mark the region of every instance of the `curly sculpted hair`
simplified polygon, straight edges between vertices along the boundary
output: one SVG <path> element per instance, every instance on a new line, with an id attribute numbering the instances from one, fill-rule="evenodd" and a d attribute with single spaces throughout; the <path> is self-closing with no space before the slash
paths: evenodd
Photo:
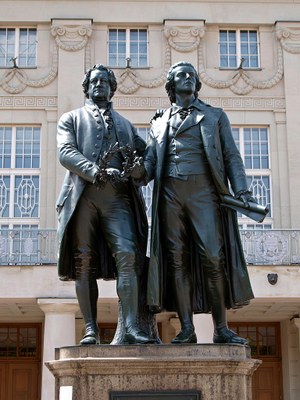
<path id="1" fill-rule="evenodd" d="M 178 67 L 183 66 L 187 66 L 193 69 L 195 73 L 196 82 L 196 86 L 194 94 L 196 98 L 198 97 L 198 93 L 201 87 L 201 84 L 198 73 L 192 64 L 187 62 L 181 61 L 177 63 L 173 65 L 172 65 L 168 72 L 167 77 L 167 79 L 165 84 L 165 88 L 171 103 L 175 103 L 176 99 L 175 92 L 174 81 L 175 69 Z"/>
<path id="2" fill-rule="evenodd" d="M 109 82 L 111 91 L 110 95 L 110 99 L 112 98 L 117 88 L 117 83 L 116 78 L 113 71 L 110 69 L 106 67 L 101 64 L 96 64 L 90 69 L 86 72 L 84 78 L 82 82 L 83 91 L 87 99 L 88 98 L 89 98 L 88 94 L 88 90 L 90 81 L 90 76 L 92 71 L 97 70 L 103 70 L 107 72 L 108 74 Z"/>

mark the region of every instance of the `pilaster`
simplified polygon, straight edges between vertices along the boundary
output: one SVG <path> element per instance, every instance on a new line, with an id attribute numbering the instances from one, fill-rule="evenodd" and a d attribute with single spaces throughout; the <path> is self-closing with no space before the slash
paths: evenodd
<path id="1" fill-rule="evenodd" d="M 43 355 L 42 384 L 42 391 L 41 400 L 55 399 L 55 382 L 54 378 L 45 366 L 45 362 L 55 359 L 55 348 L 59 348 L 63 346 L 68 346 L 75 345 L 75 315 L 79 308 L 78 304 L 76 299 L 56 299 L 47 298 L 43 299 L 38 299 L 37 302 L 42 311 L 45 313 L 44 328 Z"/>
<path id="2" fill-rule="evenodd" d="M 53 19 L 52 24 L 51 33 L 58 47 L 58 118 L 65 112 L 82 106 L 84 101 L 84 97 L 81 84 L 84 74 L 90 65 L 90 51 L 89 40 L 92 33 L 92 21 L 89 19 Z"/>
<path id="3" fill-rule="evenodd" d="M 274 113 L 276 128 L 276 154 L 274 154 L 274 163 L 272 164 L 273 180 L 273 216 L 275 223 L 275 228 L 287 229 L 292 228 L 291 223 L 291 213 L 289 175 L 290 175 L 289 168 L 287 136 L 286 115 L 285 110 L 276 110 Z"/>
<path id="4" fill-rule="evenodd" d="M 283 49 L 284 75 L 284 83 L 286 103 L 287 139 L 288 166 L 290 185 L 291 220 L 294 227 L 298 227 L 300 223 L 300 211 L 298 203 L 300 196 L 299 174 L 300 166 L 300 159 L 299 155 L 300 143 L 300 137 L 299 133 L 300 119 L 299 107 L 300 101 L 300 21 L 289 22 L 283 21 L 277 21 L 276 28 L 277 37 Z"/>

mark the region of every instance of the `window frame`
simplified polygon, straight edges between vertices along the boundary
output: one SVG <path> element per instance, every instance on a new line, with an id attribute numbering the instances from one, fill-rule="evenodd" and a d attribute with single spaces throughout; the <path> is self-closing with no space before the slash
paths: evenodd
<path id="1" fill-rule="evenodd" d="M 12 57 L 17 57 L 16 65 L 18 68 L 27 69 L 33 69 L 37 68 L 37 45 L 38 41 L 37 37 L 38 35 L 38 31 L 36 27 L 34 26 L 21 26 L 17 27 L 11 26 L 0 26 L 0 30 L 14 30 L 15 34 L 14 43 L 14 56 Z M 33 65 L 28 65 L 28 57 L 26 57 L 27 63 L 26 61 L 26 65 L 21 65 L 19 64 L 20 52 L 20 34 L 22 29 L 31 30 L 29 29 L 35 30 L 35 60 Z M 7 53 L 5 50 L 5 53 L 6 65 L 0 65 L 0 69 L 14 68 L 14 64 L 13 61 L 9 61 L 7 58 Z"/>
<path id="2" fill-rule="evenodd" d="M 149 67 L 149 31 L 148 27 L 142 26 L 138 27 L 134 26 L 129 28 L 130 27 L 123 27 L 119 26 L 119 27 L 112 26 L 108 28 L 107 33 L 107 65 L 111 68 L 126 68 L 127 66 L 128 65 L 132 68 L 139 69 L 148 69 Z M 130 46 L 131 42 L 130 33 L 134 30 L 138 30 L 138 31 L 142 30 L 146 31 L 147 37 L 146 41 L 147 49 L 146 54 L 147 58 L 145 66 L 136 65 L 132 65 L 130 60 L 128 64 L 127 63 L 128 58 L 132 59 L 131 58 Z M 125 30 L 125 65 L 123 66 L 121 65 L 114 65 L 109 62 L 110 56 L 110 31 L 112 31 L 113 30 Z M 119 63 L 119 58 L 117 58 L 117 64 Z M 139 58 L 138 60 L 138 65 L 139 63 Z M 118 41 L 115 42 L 118 43 Z"/>
<path id="3" fill-rule="evenodd" d="M 14 226 L 19 225 L 25 225 L 34 226 L 34 228 L 38 227 L 40 222 L 41 202 L 41 149 L 42 127 L 36 124 L 24 124 L 14 125 L 2 124 L 0 128 L 7 128 L 11 129 L 11 161 L 10 166 L 4 168 L 0 167 L 0 177 L 9 177 L 9 207 L 8 216 L 1 216 L 1 223 L 0 230 L 4 225 L 6 229 L 14 229 Z M 16 168 L 16 156 L 17 132 L 18 128 L 24 128 L 39 129 L 39 167 L 23 168 Z M 38 177 L 38 183 L 37 216 L 29 217 L 31 216 L 15 216 L 15 208 L 16 204 L 15 200 L 16 184 L 16 178 L 20 176 L 23 177 L 27 176 L 34 177 Z M 25 139 L 23 142 L 25 148 Z M 34 144 L 34 140 L 30 143 Z M 32 158 L 32 151 L 30 155 Z M 23 157 L 25 154 L 23 151 Z"/>
<path id="4" fill-rule="evenodd" d="M 242 69 L 249 70 L 261 70 L 260 44 L 260 40 L 259 29 L 257 28 L 219 28 L 218 33 L 218 40 L 219 62 L 219 70 L 235 70 L 239 68 L 241 61 L 242 57 L 241 44 L 241 32 L 246 30 L 249 34 L 250 31 L 256 31 L 256 36 L 257 52 L 256 54 L 258 62 L 256 67 L 252 66 L 248 66 L 242 65 Z M 220 34 L 222 30 L 227 32 L 234 31 L 236 36 L 236 48 L 235 50 L 236 66 L 221 66 L 221 41 Z M 247 41 L 249 47 L 249 40 L 248 42 Z"/>
<path id="5" fill-rule="evenodd" d="M 6 333 L 2 330 L 6 329 L 9 335 L 9 331 L 15 329 L 16 331 L 16 339 L 17 337 L 16 346 L 16 355 L 14 356 L 0 355 L 1 362 L 8 361 L 23 360 L 25 361 L 32 360 L 40 361 L 42 352 L 41 343 L 41 338 L 42 328 L 41 323 L 0 323 L 1 334 Z M 33 329 L 36 331 L 35 354 L 31 355 L 21 355 L 20 349 L 21 345 L 20 338 L 22 329 Z M 27 345 L 28 343 L 31 336 L 27 335 Z"/>
<path id="6" fill-rule="evenodd" d="M 270 208 L 270 212 L 268 216 L 264 219 L 263 223 L 257 224 L 252 220 L 245 216 L 239 214 L 238 217 L 239 227 L 242 229 L 264 229 L 262 225 L 267 225 L 267 229 L 273 228 L 273 210 L 272 187 L 272 171 L 271 164 L 270 141 L 270 127 L 267 125 L 232 125 L 232 130 L 237 129 L 239 133 L 239 145 L 238 147 L 245 166 L 244 129 L 266 129 L 267 138 L 267 142 L 268 168 L 245 168 L 245 170 L 247 178 L 252 178 L 256 176 L 267 177 L 269 178 L 269 184 Z M 251 152 L 251 157 L 253 154 Z"/>

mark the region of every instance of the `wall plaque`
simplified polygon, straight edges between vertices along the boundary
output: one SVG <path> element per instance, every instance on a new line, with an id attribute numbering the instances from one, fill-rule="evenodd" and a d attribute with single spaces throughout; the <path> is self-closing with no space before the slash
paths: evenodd
<path id="1" fill-rule="evenodd" d="M 189 390 L 185 391 L 111 391 L 109 399 L 112 400 L 145 400 L 143 399 L 150 400 L 201 400 L 201 392 L 197 390 L 198 391 L 192 391 Z"/>

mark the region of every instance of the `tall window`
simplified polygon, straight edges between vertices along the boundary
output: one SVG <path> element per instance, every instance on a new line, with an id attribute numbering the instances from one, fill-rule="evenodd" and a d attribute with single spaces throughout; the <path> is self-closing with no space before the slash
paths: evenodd
<path id="1" fill-rule="evenodd" d="M 268 130 L 266 127 L 234 127 L 232 130 L 233 136 L 242 156 L 245 165 L 247 177 L 248 185 L 258 203 L 267 206 L 271 209 L 271 175 L 269 151 Z M 265 221 L 269 228 L 271 226 L 271 211 L 270 211 Z M 242 226 L 248 230 L 248 224 L 250 229 L 262 226 L 260 225 L 254 226 L 253 222 Z M 241 221 L 246 218 L 241 216 Z"/>
<path id="2" fill-rule="evenodd" d="M 220 66 L 222 68 L 238 68 L 240 65 L 244 68 L 259 68 L 259 49 L 258 34 L 256 30 L 220 30 L 219 35 Z"/>
<path id="3" fill-rule="evenodd" d="M 16 64 L 19 67 L 36 67 L 36 29 L 32 28 L 0 28 L 0 67 L 11 67 Z"/>
<path id="4" fill-rule="evenodd" d="M 112 67 L 126 67 L 126 65 L 134 67 L 148 67 L 148 33 L 147 29 L 109 29 L 108 35 L 108 64 Z"/>
<path id="5" fill-rule="evenodd" d="M 0 227 L 0 264 L 19 263 L 37 263 L 38 253 L 39 200 L 40 184 L 40 128 L 30 126 L 0 126 L 0 216 L 1 220 Z"/>
<path id="6" fill-rule="evenodd" d="M 24 224 L 24 218 L 29 223 L 38 223 L 39 213 L 40 159 L 40 127 L 0 127 L 0 216 L 2 219 L 2 224 L 11 228 L 14 223 L 20 223 Z"/>

